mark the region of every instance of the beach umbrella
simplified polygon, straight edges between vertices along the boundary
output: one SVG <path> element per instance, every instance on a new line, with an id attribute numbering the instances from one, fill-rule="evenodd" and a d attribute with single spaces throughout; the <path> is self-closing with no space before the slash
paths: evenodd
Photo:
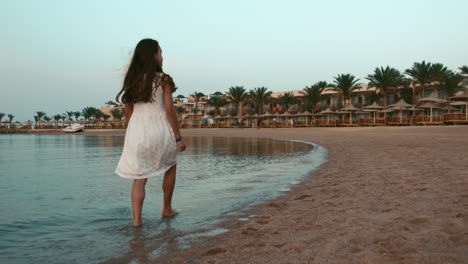
<path id="1" fill-rule="evenodd" d="M 450 105 L 455 106 L 465 106 L 465 119 L 468 120 L 468 101 L 454 101 L 456 102 L 451 102 Z"/>
<path id="2" fill-rule="evenodd" d="M 347 113 L 349 113 L 349 123 L 351 126 L 352 122 L 352 116 L 353 112 L 359 111 L 361 109 L 356 108 L 353 104 L 349 104 L 349 105 L 341 109 L 342 110 L 347 111 Z"/>
<path id="3" fill-rule="evenodd" d="M 327 124 L 329 124 L 329 115 L 337 113 L 333 111 L 329 108 L 327 108 L 327 109 L 320 112 L 319 113 L 327 116 Z"/>
<path id="4" fill-rule="evenodd" d="M 304 116 L 311 115 L 309 116 L 314 115 L 312 113 L 306 110 L 307 111 L 305 111 L 301 113 L 295 114 L 298 116 Z"/>
<path id="5" fill-rule="evenodd" d="M 380 110 L 385 109 L 385 107 L 379 105 L 374 101 L 372 104 L 367 106 L 363 107 L 364 111 L 369 111 L 374 113 L 374 125 L 376 122 L 376 112 L 378 112 Z"/>
<path id="6" fill-rule="evenodd" d="M 292 115 L 293 116 L 290 112 L 286 111 L 282 114 L 280 115 L 286 118 L 285 119 L 286 124 L 287 124 L 288 118 L 289 116 L 289 119 Z"/>
<path id="7" fill-rule="evenodd" d="M 267 122 L 267 126 L 269 126 L 269 117 L 273 116 L 274 115 L 268 112 L 265 113 L 261 116 L 266 117 Z"/>
<path id="8" fill-rule="evenodd" d="M 297 116 L 305 116 L 306 122 L 306 126 L 308 126 L 308 117 L 306 116 L 313 116 L 313 113 L 310 112 L 306 110 L 307 111 L 301 112 L 303 113 L 298 113 Z"/>
<path id="9" fill-rule="evenodd" d="M 406 103 L 403 99 L 400 99 L 397 103 L 389 105 L 389 107 L 400 109 L 408 108 L 410 107 L 414 107 L 414 105 Z"/>
<path id="10" fill-rule="evenodd" d="M 390 105 L 391 108 L 390 109 L 399 111 L 400 113 L 400 123 L 402 123 L 402 115 L 403 111 L 408 111 L 408 108 L 413 107 L 414 107 L 414 105 L 406 103 L 403 99 L 400 99 L 397 103 L 393 104 Z"/>
<path id="11" fill-rule="evenodd" d="M 432 122 L 432 109 L 440 109 L 440 107 L 430 102 L 428 102 L 424 103 L 425 104 L 419 106 L 419 108 L 431 109 L 430 110 L 430 122 Z"/>

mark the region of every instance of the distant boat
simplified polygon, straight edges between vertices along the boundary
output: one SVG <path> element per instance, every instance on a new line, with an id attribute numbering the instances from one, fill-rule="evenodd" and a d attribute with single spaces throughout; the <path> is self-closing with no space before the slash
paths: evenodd
<path id="1" fill-rule="evenodd" d="M 69 133 L 79 132 L 83 130 L 84 128 L 84 126 L 82 125 L 73 125 L 69 126 L 63 129 L 64 132 Z"/>

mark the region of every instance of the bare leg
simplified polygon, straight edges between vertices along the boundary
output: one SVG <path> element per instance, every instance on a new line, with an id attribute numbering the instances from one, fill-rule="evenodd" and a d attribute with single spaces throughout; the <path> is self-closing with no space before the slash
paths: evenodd
<path id="1" fill-rule="evenodd" d="M 164 202 L 163 209 L 161 213 L 162 217 L 169 217 L 175 215 L 176 213 L 177 212 L 172 209 L 172 197 L 175 185 L 176 177 L 176 165 L 175 165 L 166 171 L 164 178 L 162 187 L 164 194 Z"/>
<path id="2" fill-rule="evenodd" d="M 142 225 L 142 210 L 143 204 L 145 197 L 145 185 L 147 181 L 147 179 L 135 179 L 132 186 L 131 197 L 132 201 L 133 217 L 133 225 L 134 227 L 138 227 Z"/>

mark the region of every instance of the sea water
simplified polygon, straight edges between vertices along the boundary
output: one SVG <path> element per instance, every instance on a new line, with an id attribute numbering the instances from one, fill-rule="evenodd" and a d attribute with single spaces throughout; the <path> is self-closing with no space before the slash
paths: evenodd
<path id="1" fill-rule="evenodd" d="M 114 172 L 121 153 L 124 140 L 124 135 L 0 135 L 0 263 L 141 263 L 153 260 L 170 249 L 188 247 L 196 238 L 218 234 L 227 230 L 214 227 L 226 216 L 240 213 L 249 206 L 267 201 L 284 193 L 324 162 L 326 158 L 326 150 L 316 145 L 295 141 L 253 138 L 203 137 L 185 137 L 188 150 L 178 155 L 177 177 L 172 206 L 181 212 L 175 218 L 161 219 L 160 214 L 162 203 L 162 175 L 148 179 L 146 187 L 146 197 L 143 209 L 144 227 L 136 229 L 131 226 L 132 217 L 130 191 L 132 180 L 118 177 Z"/>

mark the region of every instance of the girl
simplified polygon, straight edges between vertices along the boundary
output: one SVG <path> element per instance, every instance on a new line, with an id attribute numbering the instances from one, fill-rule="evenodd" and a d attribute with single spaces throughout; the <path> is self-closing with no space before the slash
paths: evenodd
<path id="1" fill-rule="evenodd" d="M 142 225 L 142 209 L 145 196 L 145 185 L 149 177 L 157 176 L 165 173 L 163 182 L 164 202 L 163 208 L 161 213 L 162 217 L 171 217 L 177 213 L 171 206 L 172 196 L 175 184 L 176 170 L 176 157 L 177 151 L 184 151 L 186 146 L 181 136 L 178 126 L 177 116 L 173 106 L 172 94 L 175 90 L 175 85 L 171 77 L 163 72 L 162 67 L 163 62 L 162 51 L 157 41 L 150 39 L 143 39 L 138 43 L 124 80 L 123 86 L 116 98 L 118 102 L 120 97 L 125 106 L 125 115 L 127 126 L 123 150 L 115 172 L 119 177 L 134 179 L 131 194 L 133 217 L 133 226 L 138 227 Z"/>

